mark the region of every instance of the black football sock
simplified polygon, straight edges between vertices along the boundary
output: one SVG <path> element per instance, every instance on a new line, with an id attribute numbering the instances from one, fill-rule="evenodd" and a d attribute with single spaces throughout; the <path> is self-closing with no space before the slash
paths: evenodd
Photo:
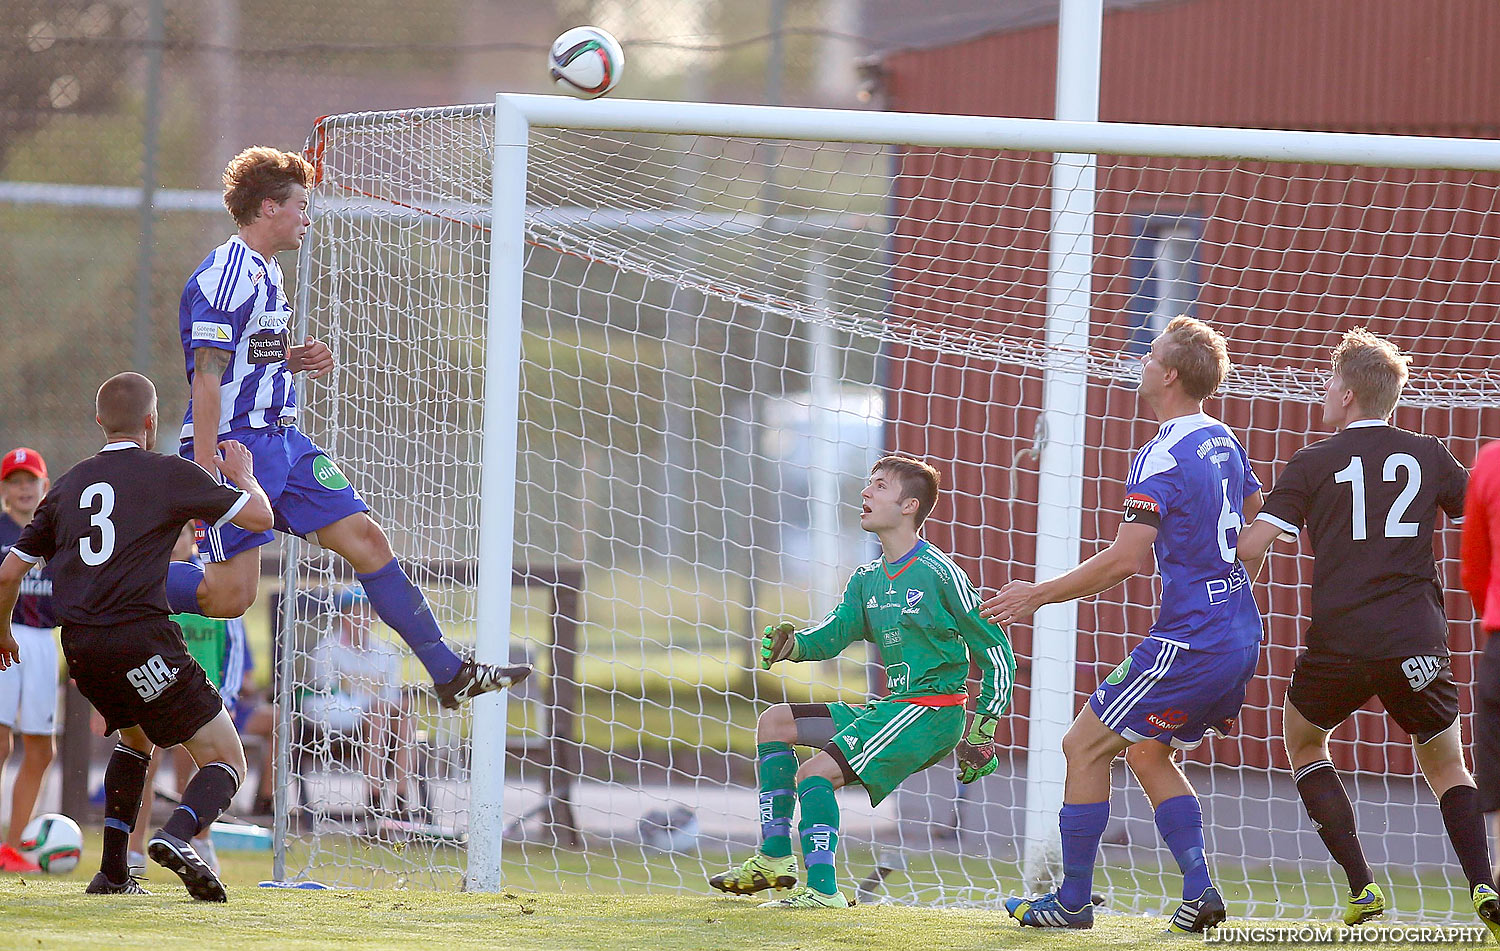
<path id="1" fill-rule="evenodd" d="M 1479 810 L 1477 787 L 1459 784 L 1447 790 L 1440 799 L 1440 807 L 1447 832 L 1467 878 L 1471 892 L 1476 885 L 1484 884 L 1494 887 L 1489 866 L 1489 849 L 1483 817 Z"/>
<path id="2" fill-rule="evenodd" d="M 1296 785 L 1307 812 L 1332 856 L 1345 871 L 1351 895 L 1356 896 L 1374 880 L 1357 836 L 1353 808 L 1342 783 L 1331 761 L 1321 760 L 1303 767 L 1294 773 Z"/>
<path id="3" fill-rule="evenodd" d="M 189 782 L 183 793 L 181 803 L 161 830 L 184 840 L 192 839 L 210 826 L 229 805 L 240 784 L 240 778 L 230 766 L 221 762 L 213 762 L 199 769 Z"/>
<path id="4" fill-rule="evenodd" d="M 128 877 L 128 841 L 141 806 L 150 756 L 119 743 L 109 759 L 104 776 L 105 802 L 105 814 L 100 869 L 108 880 L 115 883 L 123 883 Z"/>

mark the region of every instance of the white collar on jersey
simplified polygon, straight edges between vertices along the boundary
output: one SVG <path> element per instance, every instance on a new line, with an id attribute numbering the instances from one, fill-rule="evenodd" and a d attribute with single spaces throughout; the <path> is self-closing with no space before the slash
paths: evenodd
<path id="1" fill-rule="evenodd" d="M 1389 426 L 1388 420 L 1380 419 L 1360 419 L 1346 424 L 1345 429 Z"/>
<path id="2" fill-rule="evenodd" d="M 107 443 L 99 452 L 113 451 L 134 448 L 142 448 L 139 444 L 133 441 L 124 440 Z"/>
<path id="3" fill-rule="evenodd" d="M 1201 411 L 1172 418 L 1164 421 L 1160 424 L 1159 431 L 1163 431 L 1168 427 L 1175 423 L 1186 420 L 1201 419 L 1213 422 L 1213 418 Z"/>

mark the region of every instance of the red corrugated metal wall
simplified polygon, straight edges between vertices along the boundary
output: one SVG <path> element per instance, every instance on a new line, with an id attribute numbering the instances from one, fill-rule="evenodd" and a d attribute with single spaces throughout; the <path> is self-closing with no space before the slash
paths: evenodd
<path id="1" fill-rule="evenodd" d="M 1203 220 L 1201 315 L 1227 333 L 1235 358 L 1248 363 L 1305 361 L 1362 318 L 1399 317 L 1379 329 L 1401 336 L 1429 371 L 1500 354 L 1494 319 L 1500 300 L 1500 218 L 1494 205 L 1500 177 L 1102 157 L 1099 177 L 1095 344 L 1122 345 L 1130 329 L 1115 319 L 1127 299 L 1131 216 L 1154 210 L 1191 210 Z M 1469 135 L 1500 131 L 1500 71 L 1492 68 L 1488 49 L 1500 35 L 1500 4 L 1474 0 L 1427 4 L 1269 0 L 1178 0 L 1105 17 L 1101 117 L 1108 120 Z M 1046 157 L 913 150 L 902 156 L 894 318 L 979 333 L 1036 334 L 1043 323 L 1048 206 Z M 1035 461 L 1017 457 L 1031 445 L 1041 399 L 1039 372 L 896 348 L 891 354 L 891 446 L 946 462 L 953 509 L 937 511 L 927 532 L 989 589 L 1031 573 L 1035 545 Z M 939 49 L 888 55 L 887 89 L 893 108 L 914 111 L 1046 117 L 1052 113 L 1056 28 L 1040 27 Z M 1280 706 L 1300 635 L 1311 563 L 1283 556 L 1272 560 L 1260 599 L 1273 615 L 1268 648 L 1246 704 L 1241 741 L 1214 744 L 1213 762 L 1282 767 Z M 1137 419 L 1136 394 L 1124 386 L 1095 384 L 1089 395 L 1086 458 L 1084 556 L 1114 537 L 1130 454 L 1156 430 L 1154 421 Z M 1150 579 L 1133 579 L 1122 595 L 1080 605 L 1079 701 L 1149 627 L 1158 595 Z M 1263 400 L 1217 400 L 1209 407 L 1241 435 L 1266 485 L 1297 448 L 1326 433 L 1309 403 Z M 1335 751 L 1340 767 L 1412 772 L 1411 748 L 1384 718 L 1365 711 L 1340 731 Z M 1500 435 L 1500 412 L 1401 409 L 1397 424 L 1448 435 L 1451 450 L 1467 465 L 1483 434 Z M 1456 677 L 1467 684 L 1475 632 L 1467 599 L 1448 578 Z M 1025 744 L 1026 666 L 1033 648 L 1028 627 L 1013 632 L 1022 669 L 1008 742 Z M 1456 531 L 1443 531 L 1439 549 L 1456 554 Z"/>

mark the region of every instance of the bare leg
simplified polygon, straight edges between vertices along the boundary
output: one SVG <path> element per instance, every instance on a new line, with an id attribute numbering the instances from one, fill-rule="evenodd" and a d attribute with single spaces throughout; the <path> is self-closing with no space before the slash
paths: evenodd
<path id="1" fill-rule="evenodd" d="M 237 618 L 243 616 L 253 603 L 257 595 L 260 572 L 260 547 L 240 553 L 223 562 L 204 564 L 204 579 L 199 583 L 198 594 L 199 613 L 212 618 Z"/>
<path id="2" fill-rule="evenodd" d="M 50 734 L 22 734 L 23 757 L 12 787 L 12 804 L 10 822 L 6 843 L 15 848 L 19 847 L 22 832 L 31 819 L 48 767 L 54 756 L 54 741 Z"/>

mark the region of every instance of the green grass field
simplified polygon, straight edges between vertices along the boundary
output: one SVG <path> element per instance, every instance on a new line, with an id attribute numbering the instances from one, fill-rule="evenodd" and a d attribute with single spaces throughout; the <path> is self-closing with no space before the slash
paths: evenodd
<path id="1" fill-rule="evenodd" d="M 616 874 L 638 875 L 650 864 L 660 886 L 687 884 L 697 875 L 697 861 L 621 854 L 611 858 L 535 848 L 506 850 L 505 877 L 513 885 L 496 895 L 410 889 L 343 890 L 312 892 L 260 889 L 255 883 L 270 876 L 270 853 L 221 852 L 231 902 L 225 906 L 191 902 L 173 875 L 153 866 L 146 883 L 152 896 L 127 898 L 85 896 L 82 891 L 95 866 L 100 837 L 89 832 L 85 865 L 67 877 L 0 877 L 1 949 L 147 949 L 153 951 L 348 949 L 584 949 L 602 951 L 743 948 L 858 951 L 1025 948 L 1065 951 L 1108 945 L 1119 948 L 1200 945 L 1200 939 L 1164 937 L 1159 916 L 1101 915 L 1092 932 L 1023 931 L 994 909 L 866 905 L 843 912 L 775 912 L 757 908 L 755 900 L 692 892 L 622 893 Z M 1226 896 L 1237 911 L 1247 910 L 1238 885 L 1226 885 Z M 1467 920 L 1438 915 L 1435 921 Z"/>

